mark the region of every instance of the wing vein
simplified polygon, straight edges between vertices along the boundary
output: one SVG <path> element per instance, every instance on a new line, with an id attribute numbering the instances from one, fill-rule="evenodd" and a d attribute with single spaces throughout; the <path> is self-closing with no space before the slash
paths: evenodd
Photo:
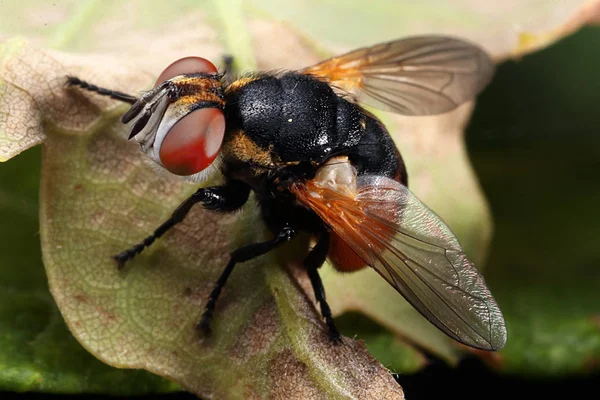
<path id="1" fill-rule="evenodd" d="M 387 251 L 391 252 L 406 266 L 408 271 L 422 282 L 448 309 L 452 313 L 466 325 L 470 327 L 478 336 L 487 341 L 487 338 L 480 333 L 476 331 L 466 319 L 452 307 L 436 288 L 435 288 L 418 273 L 409 266 L 404 259 L 403 259 L 396 254 L 397 249 L 382 241 L 378 238 L 372 236 L 377 242 L 386 247 Z M 435 278 L 440 279 L 437 275 L 433 274 L 426 268 L 410 257 L 405 256 L 405 257 L 419 266 L 424 270 Z M 382 265 L 383 265 L 391 276 L 397 275 L 397 271 L 389 268 L 387 263 L 382 261 L 381 257 L 378 256 Z M 447 329 L 453 332 L 452 328 L 442 320 L 434 318 Z M 473 335 L 465 332 L 470 338 L 475 339 Z M 395 284 L 398 286 L 402 286 L 406 291 L 407 286 Z M 462 290 L 461 291 L 470 296 L 470 294 Z M 370 228 L 366 227 L 366 229 L 370 231 Z M 414 295 L 414 290 L 410 292 Z"/>
<path id="2" fill-rule="evenodd" d="M 449 37 L 437 36 L 419 36 L 390 42 L 356 50 L 346 54 L 326 60 L 319 64 L 306 68 L 301 72 L 321 78 L 338 88 L 353 95 L 350 100 L 360 102 L 387 111 L 391 111 L 406 115 L 432 115 L 449 111 L 476 96 L 489 81 L 493 73 L 493 62 L 482 49 L 470 43 Z M 449 74 L 446 80 L 436 74 Z"/>

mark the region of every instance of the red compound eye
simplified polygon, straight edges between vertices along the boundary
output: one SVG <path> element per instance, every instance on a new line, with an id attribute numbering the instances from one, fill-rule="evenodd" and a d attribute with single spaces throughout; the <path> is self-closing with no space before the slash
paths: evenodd
<path id="1" fill-rule="evenodd" d="M 167 133 L 159 150 L 159 157 L 164 167 L 174 174 L 188 176 L 199 172 L 205 169 L 214 161 L 221 147 L 225 131 L 225 120 L 223 111 L 216 108 L 201 108 L 190 113 L 178 121 Z M 175 61 L 164 70 L 157 79 L 155 86 L 178 75 L 196 73 L 204 73 L 217 74 L 217 68 L 206 59 L 198 57 L 187 57 Z"/>
<path id="2" fill-rule="evenodd" d="M 169 65 L 160 75 L 155 83 L 155 87 L 159 84 L 178 75 L 196 73 L 206 73 L 217 74 L 217 68 L 209 61 L 200 57 L 189 56 L 178 60 Z"/>
<path id="3" fill-rule="evenodd" d="M 215 108 L 202 108 L 194 111 L 182 118 L 170 129 L 162 143 L 159 152 L 159 156 L 163 166 L 173 174 L 186 176 L 195 174 L 207 168 L 215 159 L 221 147 L 225 131 L 225 118 L 222 110 Z"/>

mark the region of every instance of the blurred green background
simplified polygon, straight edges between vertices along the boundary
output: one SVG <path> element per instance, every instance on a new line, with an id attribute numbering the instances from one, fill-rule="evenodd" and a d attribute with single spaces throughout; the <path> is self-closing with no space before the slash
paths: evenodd
<path id="1" fill-rule="evenodd" d="M 445 394 L 448 386 L 466 388 L 463 398 L 482 398 L 482 393 L 474 387 L 486 387 L 498 397 L 515 398 L 530 397 L 533 392 L 537 398 L 557 398 L 563 393 L 572 398 L 585 395 L 595 388 L 600 377 L 600 248 L 598 241 L 600 230 L 600 69 L 600 27 L 587 27 L 548 48 L 517 61 L 509 61 L 500 65 L 492 83 L 480 97 L 467 131 L 467 142 L 469 155 L 494 215 L 495 233 L 486 269 L 486 279 L 506 318 L 509 337 L 507 346 L 495 364 L 507 373 L 492 372 L 473 359 L 464 360 L 457 370 L 451 370 L 435 362 L 423 371 L 412 376 L 400 378 L 407 398 L 429 398 Z"/>
<path id="2" fill-rule="evenodd" d="M 600 356 L 600 249 L 598 241 L 600 229 L 600 112 L 598 100 L 600 96 L 600 51 L 596 50 L 600 39 L 600 28 L 587 28 L 541 52 L 502 65 L 491 85 L 480 98 L 467 133 L 469 153 L 490 204 L 495 223 L 495 235 L 486 271 L 486 277 L 507 318 L 510 345 L 506 348 L 507 369 L 514 373 L 533 374 L 583 374 L 599 368 Z"/>

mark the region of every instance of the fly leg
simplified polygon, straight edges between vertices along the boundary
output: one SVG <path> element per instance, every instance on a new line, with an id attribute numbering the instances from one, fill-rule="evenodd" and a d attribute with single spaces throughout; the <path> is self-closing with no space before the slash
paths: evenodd
<path id="1" fill-rule="evenodd" d="M 329 233 L 325 231 L 321 235 L 316 245 L 310 252 L 304 261 L 304 266 L 306 269 L 314 291 L 316 300 L 320 305 L 322 315 L 329 330 L 329 337 L 330 341 L 337 343 L 341 342 L 341 336 L 335 325 L 329 305 L 326 301 L 325 290 L 321 279 L 318 270 L 326 260 L 329 247 Z"/>
<path id="2" fill-rule="evenodd" d="M 223 72 L 222 74 L 224 78 L 225 82 L 226 85 L 230 85 L 234 80 L 234 76 L 236 72 L 234 66 L 234 59 L 235 58 L 231 55 L 227 54 L 222 57 L 223 66 Z"/>
<path id="3" fill-rule="evenodd" d="M 236 210 L 246 203 L 250 192 L 250 188 L 240 181 L 230 181 L 226 185 L 204 188 L 200 188 L 183 202 L 164 223 L 159 226 L 153 233 L 137 244 L 113 257 L 117 262 L 119 270 L 123 268 L 126 262 L 130 260 L 143 251 L 174 226 L 182 221 L 196 203 L 200 203 L 207 209 L 224 212 Z"/>
<path id="4" fill-rule="evenodd" d="M 210 335 L 210 324 L 214 311 L 216 302 L 234 267 L 238 263 L 250 260 L 265 254 L 271 251 L 281 244 L 290 240 L 294 237 L 296 233 L 294 229 L 286 225 L 274 239 L 263 242 L 246 245 L 232 252 L 229 262 L 218 279 L 209 297 L 200 321 L 197 325 L 197 329 L 204 333 L 205 336 Z"/>
<path id="5" fill-rule="evenodd" d="M 112 90 L 96 86 L 73 76 L 68 76 L 66 83 L 71 86 L 77 86 L 83 89 L 105 96 L 124 102 L 131 104 L 134 104 L 138 99 L 137 97 L 117 91 Z"/>

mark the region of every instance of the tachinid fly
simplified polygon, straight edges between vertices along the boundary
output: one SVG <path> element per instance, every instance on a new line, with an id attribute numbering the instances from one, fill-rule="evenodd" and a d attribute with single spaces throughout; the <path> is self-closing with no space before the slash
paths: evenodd
<path id="1" fill-rule="evenodd" d="M 198 329 L 208 334 L 217 298 L 236 264 L 265 254 L 304 230 L 312 235 L 316 243 L 303 262 L 333 341 L 340 341 L 318 271 L 327 258 L 339 271 L 355 271 L 370 265 L 432 323 L 449 336 L 469 346 L 487 350 L 501 350 L 507 338 L 503 317 L 484 281 L 448 227 L 407 189 L 408 179 L 404 163 L 384 125 L 360 104 L 406 115 L 431 115 L 449 111 L 478 94 L 493 76 L 493 64 L 485 52 L 470 43 L 443 36 L 424 36 L 402 39 L 353 51 L 299 71 L 251 73 L 231 82 L 211 62 L 195 56 L 178 60 L 164 70 L 153 89 L 139 97 L 97 87 L 72 76 L 67 79 L 70 84 L 133 104 L 121 120 L 129 126 L 129 138 L 137 141 L 144 153 L 171 173 L 201 179 L 213 172 L 221 172 L 225 179 L 224 185 L 201 188 L 181 204 L 164 224 L 140 243 L 114 257 L 120 267 L 182 220 L 195 203 L 219 212 L 235 211 L 245 204 L 251 191 L 256 195 L 264 221 L 274 236 L 266 242 L 249 244 L 234 251 L 208 299 Z"/>

